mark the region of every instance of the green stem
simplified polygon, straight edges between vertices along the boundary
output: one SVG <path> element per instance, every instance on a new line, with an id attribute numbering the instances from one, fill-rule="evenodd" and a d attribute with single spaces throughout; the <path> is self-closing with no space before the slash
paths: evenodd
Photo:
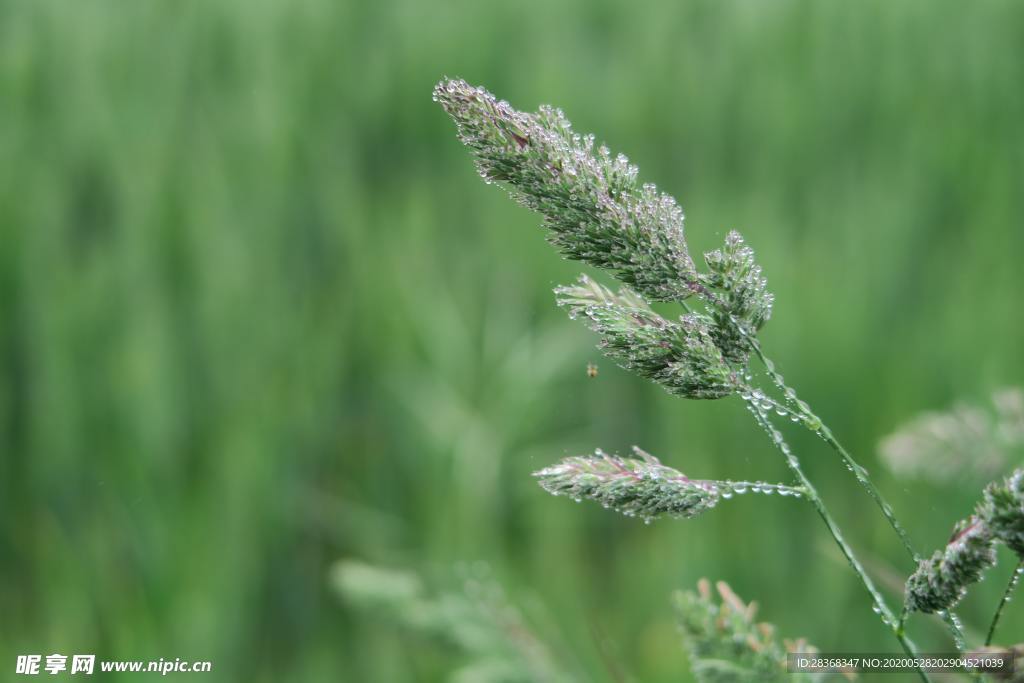
<path id="1" fill-rule="evenodd" d="M 872 498 L 899 537 L 910 556 L 916 563 L 920 558 L 911 543 L 906 531 L 898 521 L 891 507 L 867 476 L 867 472 L 849 453 L 836 438 L 828 427 L 811 409 L 809 405 L 797 397 L 795 390 L 785 384 L 783 377 L 775 368 L 774 364 L 763 352 L 757 340 L 752 340 L 752 347 L 773 380 L 783 391 L 787 397 L 794 401 L 800 410 L 803 424 L 819 434 L 826 442 L 841 458 L 860 484 Z"/>
<path id="2" fill-rule="evenodd" d="M 1003 611 L 1019 581 L 1022 573 L 1024 573 L 1024 559 L 1021 559 L 1018 563 L 1013 572 L 1009 582 L 999 603 L 988 631 L 985 643 L 986 648 L 990 645 L 994 637 L 995 631 Z"/>
<path id="3" fill-rule="evenodd" d="M 955 646 L 960 653 L 966 651 L 966 639 L 958 617 L 955 613 L 948 609 L 941 611 L 938 615 L 941 619 L 948 627 L 953 637 Z"/>
<path id="4" fill-rule="evenodd" d="M 901 614 L 898 622 L 897 629 L 897 633 L 901 634 L 905 633 L 905 625 L 907 620 L 909 616 L 909 610 L 907 604 L 905 603 L 901 611 Z"/>
<path id="5" fill-rule="evenodd" d="M 884 624 L 891 629 L 908 656 L 917 657 L 916 647 L 897 626 L 897 620 L 876 586 L 846 541 L 813 484 L 806 476 L 799 461 L 786 442 L 783 436 L 773 424 L 760 406 L 753 401 L 747 402 L 758 423 L 767 431 L 775 446 L 784 456 L 788 465 L 802 486 L 806 491 L 805 495 L 825 524 L 839 548 L 869 593 L 874 603 L 874 609 L 880 616 Z M 918 674 L 923 681 L 929 683 L 931 678 L 919 667 Z"/>
<path id="6" fill-rule="evenodd" d="M 899 523 L 891 506 L 871 481 L 866 470 L 856 461 L 834 435 L 830 429 L 813 411 L 807 403 L 799 399 L 794 389 L 786 384 L 782 375 L 777 370 L 773 362 L 764 353 L 757 339 L 750 337 L 751 346 L 773 381 L 783 392 L 787 400 L 791 401 L 797 406 L 801 424 L 818 434 L 840 457 L 859 483 L 871 497 L 901 541 L 908 554 L 915 563 L 920 562 L 921 558 L 914 548 L 904 527 Z M 965 644 L 965 639 L 955 614 L 949 611 L 943 619 L 949 629 L 958 650 L 963 651 Z"/>

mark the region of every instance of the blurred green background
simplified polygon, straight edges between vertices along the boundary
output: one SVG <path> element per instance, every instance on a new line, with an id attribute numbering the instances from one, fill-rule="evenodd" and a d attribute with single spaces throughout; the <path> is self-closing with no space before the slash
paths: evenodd
<path id="1" fill-rule="evenodd" d="M 1023 381 L 1024 4 L 1009 1 L 869 0 L 856 3 L 746 0 L 645 3 L 526 0 L 514 3 L 314 0 L 210 2 L 3 0 L 0 9 L 0 668 L 11 673 L 16 653 L 95 653 L 101 658 L 210 659 L 222 681 L 430 681 L 462 665 L 461 654 L 336 598 L 327 576 L 339 557 L 445 577 L 458 561 L 485 561 L 561 664 L 585 680 L 689 681 L 668 595 L 703 576 L 726 580 L 787 635 L 805 635 L 824 650 L 896 650 L 810 509 L 792 500 L 745 496 L 693 521 L 643 523 L 543 494 L 528 474 L 564 455 L 639 444 L 694 477 L 787 479 L 787 471 L 737 400 L 683 402 L 601 360 L 591 334 L 554 307 L 551 289 L 581 271 L 546 246 L 538 218 L 481 182 L 430 91 L 441 75 L 466 77 L 526 110 L 549 101 L 640 166 L 641 175 L 681 199 L 694 253 L 716 247 L 728 229 L 739 228 L 757 251 L 778 301 L 762 339 L 782 370 L 876 477 L 921 549 L 937 547 L 978 497 L 978 490 L 895 480 L 877 462 L 876 441 L 915 413 Z M 824 445 L 793 428 L 790 435 L 855 546 L 896 588 L 911 568 L 894 536 Z M 1011 566 L 1005 560 L 961 610 L 968 625 L 985 626 Z M 910 630 L 925 647 L 948 649 L 941 627 L 916 617 Z M 1012 602 L 1002 632 L 1022 640 L 1024 611 Z"/>

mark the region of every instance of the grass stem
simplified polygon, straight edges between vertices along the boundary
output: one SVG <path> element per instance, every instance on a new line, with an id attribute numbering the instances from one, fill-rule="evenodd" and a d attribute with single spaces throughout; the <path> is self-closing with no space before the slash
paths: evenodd
<path id="1" fill-rule="evenodd" d="M 1010 600 L 1012 594 L 1019 582 L 1021 576 L 1024 571 L 1024 559 L 1021 559 L 1015 568 L 996 610 L 991 623 L 984 643 L 986 647 L 991 645 L 999 621 L 1006 605 Z"/>
<path id="2" fill-rule="evenodd" d="M 840 550 L 846 558 L 873 600 L 875 612 L 879 614 L 884 624 L 889 627 L 907 654 L 913 657 L 918 657 L 917 647 L 906 635 L 881 594 L 847 542 L 814 486 L 804 472 L 799 460 L 785 441 L 783 435 L 771 422 L 768 416 L 760 406 L 751 400 L 748 404 L 756 420 L 768 433 L 775 446 L 784 456 L 788 465 L 806 492 L 806 497 L 821 517 Z M 919 677 L 926 682 L 930 682 L 929 675 L 918 667 Z"/>

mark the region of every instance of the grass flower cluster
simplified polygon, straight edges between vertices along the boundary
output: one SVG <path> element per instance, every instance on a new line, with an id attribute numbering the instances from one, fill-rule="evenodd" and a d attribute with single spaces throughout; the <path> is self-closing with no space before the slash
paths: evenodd
<path id="1" fill-rule="evenodd" d="M 917 570 L 907 581 L 906 596 L 908 610 L 934 613 L 953 608 L 966 592 L 969 585 L 980 580 L 984 572 L 996 562 L 993 536 L 987 525 L 980 519 L 973 516 L 957 523 L 947 547 L 937 551 L 928 559 L 921 561 Z"/>
<path id="2" fill-rule="evenodd" d="M 660 384 L 671 393 L 690 398 L 713 399 L 729 395 L 737 390 L 737 381 L 712 333 L 712 322 L 705 317 L 694 314 L 683 315 L 673 322 L 655 313 L 639 295 L 625 287 L 614 293 L 583 274 L 576 285 L 559 287 L 555 290 L 558 305 L 567 307 L 571 318 L 582 317 L 593 330 L 601 335 L 600 345 L 604 353 L 623 367 Z"/>
<path id="3" fill-rule="evenodd" d="M 1018 469 L 1003 481 L 991 484 L 986 488 L 981 509 L 981 514 L 994 537 L 1003 543 L 1019 557 L 1024 560 L 1024 470 Z"/>
<path id="4" fill-rule="evenodd" d="M 433 96 L 457 122 L 461 141 L 474 151 L 480 175 L 488 182 L 502 181 L 517 201 L 543 215 L 552 242 L 565 256 L 614 272 L 617 277 L 653 301 L 673 301 L 690 296 L 699 285 L 696 272 L 683 235 L 683 212 L 673 199 L 649 184 L 639 185 L 638 170 L 623 154 L 613 156 L 605 146 L 594 151 L 594 137 L 576 135 L 561 110 L 544 106 L 535 115 L 518 111 L 481 88 L 473 88 L 463 81 L 446 80 L 436 86 Z"/>
<path id="5" fill-rule="evenodd" d="M 534 473 L 542 487 L 554 495 L 567 495 L 578 502 L 585 498 L 632 517 L 640 517 L 647 522 L 664 515 L 677 518 L 691 518 L 716 506 L 720 501 L 748 491 L 798 497 L 803 493 L 802 489 L 783 485 L 760 482 L 692 480 L 676 470 L 664 465 L 652 455 L 634 446 L 634 457 L 626 458 L 610 455 L 598 450 L 594 455 L 570 457 L 553 466 Z"/>
<path id="6" fill-rule="evenodd" d="M 907 610 L 931 613 L 944 611 L 955 606 L 967 591 L 968 587 L 982 578 L 986 570 L 996 563 L 996 544 L 1002 543 L 1015 553 L 1020 561 L 1024 562 L 1024 470 L 1018 469 L 1003 481 L 994 482 L 987 487 L 973 515 L 957 523 L 946 547 L 937 551 L 929 558 L 920 561 L 918 568 L 906 582 Z"/>
<path id="7" fill-rule="evenodd" d="M 557 303 L 600 335 L 599 348 L 619 365 L 685 399 L 721 399 L 735 395 L 743 401 L 795 479 L 792 485 L 768 489 L 797 494 L 810 504 L 863 585 L 874 610 L 908 655 L 918 651 L 904 629 L 912 611 L 937 612 L 945 619 L 960 650 L 965 646 L 957 617 L 949 611 L 967 588 L 994 562 L 993 543 L 1000 541 L 1018 549 L 1024 542 L 1024 516 L 1019 475 L 988 489 L 976 515 L 959 525 L 950 544 L 927 559 L 920 558 L 894 512 L 863 469 L 805 401 L 801 400 L 762 348 L 757 334 L 770 319 L 774 300 L 752 250 L 737 231 L 729 232 L 722 247 L 704 254 L 702 269 L 691 255 L 685 238 L 683 213 L 675 199 L 638 180 L 638 168 L 588 135 L 577 134 L 562 111 L 545 105 L 535 113 L 522 112 L 466 81 L 445 79 L 434 88 L 434 98 L 454 120 L 460 140 L 473 152 L 479 173 L 487 183 L 500 183 L 515 199 L 541 215 L 550 241 L 563 255 L 609 272 L 624 285 L 615 292 L 583 274 L 575 284 L 555 288 Z M 662 515 L 689 518 L 708 510 L 744 486 L 729 482 L 694 481 L 639 450 L 632 459 L 598 453 L 567 459 L 536 474 L 541 485 L 552 494 L 592 500 L 628 515 L 651 519 Z M 775 421 L 789 420 L 818 434 L 834 452 L 890 524 L 918 569 L 908 581 L 902 616 L 898 617 L 857 557 Z M 677 317 L 661 315 L 650 306 L 656 302 L 673 302 L 683 309 Z M 715 608 L 732 619 L 742 611 L 720 590 L 729 607 Z M 707 596 L 682 599 L 696 613 L 695 605 L 710 610 Z M 907 450 L 905 443 L 890 450 Z"/>
<path id="8" fill-rule="evenodd" d="M 1024 470 L 1018 469 L 1005 479 L 988 485 L 973 515 L 957 523 L 946 547 L 937 551 L 929 558 L 921 560 L 917 569 L 909 578 L 906 585 L 905 614 L 915 611 L 945 614 L 956 605 L 967 592 L 970 585 L 981 580 L 984 573 L 997 562 L 996 546 L 1001 543 L 1017 555 L 1018 561 L 990 624 L 984 646 L 991 644 L 1002 614 L 1024 572 Z"/>
<path id="9" fill-rule="evenodd" d="M 778 639 L 774 625 L 755 621 L 757 603 L 744 603 L 724 581 L 717 582 L 713 593 L 709 580 L 703 579 L 697 584 L 697 591 L 679 591 L 674 596 L 674 606 L 691 662 L 691 669 L 700 683 L 815 683 L 823 679 L 827 674 L 787 673 L 787 654 L 792 653 L 812 654 L 818 651 L 803 639 Z"/>

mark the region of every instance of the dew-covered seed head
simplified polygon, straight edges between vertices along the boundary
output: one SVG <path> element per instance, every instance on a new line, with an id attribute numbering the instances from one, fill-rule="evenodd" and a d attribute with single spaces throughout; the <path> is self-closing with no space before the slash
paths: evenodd
<path id="1" fill-rule="evenodd" d="M 738 365 L 745 365 L 751 351 L 751 340 L 771 316 L 774 297 L 767 289 L 767 282 L 755 261 L 753 250 L 745 244 L 741 235 L 736 231 L 731 231 L 727 236 L 723 248 L 705 253 L 704 258 L 710 273 L 702 277 L 703 284 L 716 291 L 714 305 L 710 307 L 715 322 L 714 333 L 716 342 L 728 360 Z"/>
<path id="2" fill-rule="evenodd" d="M 702 578 L 698 583 L 696 591 L 680 591 L 673 595 L 677 616 L 690 657 L 692 670 L 699 673 L 698 679 L 704 681 L 775 683 L 791 682 L 804 683 L 817 679 L 816 675 L 787 672 L 787 653 L 814 653 L 818 651 L 803 639 L 792 640 L 779 638 L 773 625 L 756 622 L 757 604 L 743 602 L 725 582 L 716 582 L 714 592 L 710 582 Z"/>
<path id="3" fill-rule="evenodd" d="M 1018 469 L 1003 481 L 990 484 L 985 490 L 979 513 L 997 540 L 1003 543 L 1024 560 L 1024 469 Z"/>
<path id="4" fill-rule="evenodd" d="M 565 495 L 577 500 L 588 499 L 628 516 L 650 520 L 662 516 L 690 518 L 714 507 L 721 497 L 717 490 L 706 482 L 690 480 L 678 471 L 664 465 L 656 458 L 638 449 L 634 449 L 634 457 L 626 458 L 607 454 L 597 449 L 593 455 L 569 457 L 552 466 L 534 473 L 542 487 L 553 495 Z"/>
<path id="5" fill-rule="evenodd" d="M 637 168 L 622 154 L 614 156 L 603 146 L 595 153 L 593 135 L 576 135 L 562 110 L 544 105 L 535 114 L 517 111 L 482 88 L 471 86 L 463 80 L 445 79 L 434 88 L 434 98 L 456 122 L 460 140 L 473 151 L 478 168 L 485 180 L 503 182 L 515 199 L 544 216 L 544 225 L 551 231 L 549 239 L 565 256 L 614 272 L 615 276 L 653 301 L 671 301 L 690 297 L 698 277 L 684 237 L 682 210 L 671 196 L 658 192 L 654 184 L 639 184 Z"/>
<path id="6" fill-rule="evenodd" d="M 637 293 L 624 286 L 616 293 L 584 275 L 574 285 L 558 287 L 555 291 L 558 305 L 567 307 L 571 317 L 583 317 L 591 328 L 602 335 L 600 346 L 604 353 L 622 366 L 658 383 L 671 393 L 690 398 L 709 399 L 725 397 L 737 390 L 735 377 L 712 338 L 709 318 L 695 314 L 685 315 L 675 320 L 669 320 L 655 313 Z"/>
<path id="7" fill-rule="evenodd" d="M 949 609 L 956 605 L 966 592 L 968 586 L 980 580 L 984 572 L 995 563 L 996 558 L 993 535 L 987 525 L 975 515 L 958 523 L 950 541 L 944 549 L 938 550 L 928 559 L 921 560 L 917 569 L 909 578 L 906 584 L 905 595 L 908 610 L 933 613 Z"/>

